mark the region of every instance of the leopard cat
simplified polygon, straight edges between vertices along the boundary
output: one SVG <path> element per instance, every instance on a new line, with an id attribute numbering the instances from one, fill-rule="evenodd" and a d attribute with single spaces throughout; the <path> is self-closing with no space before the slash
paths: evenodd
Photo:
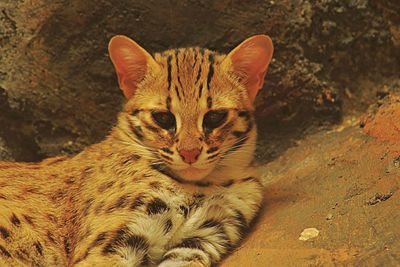
<path id="1" fill-rule="evenodd" d="M 192 266 L 214 266 L 237 245 L 260 208 L 263 197 L 263 188 L 256 168 L 252 166 L 256 137 L 253 102 L 263 83 L 273 52 L 272 40 L 266 35 L 256 35 L 248 38 L 226 55 L 197 47 L 169 50 L 152 55 L 128 37 L 119 35 L 112 38 L 109 44 L 109 55 L 117 73 L 119 85 L 127 99 L 114 127 L 102 142 L 89 146 L 77 155 L 50 158 L 38 163 L 22 163 L 0 162 L 0 266 Z"/>

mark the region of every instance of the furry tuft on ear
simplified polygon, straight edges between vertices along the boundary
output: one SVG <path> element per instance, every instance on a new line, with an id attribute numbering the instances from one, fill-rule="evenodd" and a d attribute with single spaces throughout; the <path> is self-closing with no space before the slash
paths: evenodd
<path id="1" fill-rule="evenodd" d="M 109 54 L 114 66 L 118 77 L 119 85 L 126 98 L 131 98 L 134 94 L 138 84 L 143 80 L 150 69 L 154 69 L 157 65 L 157 64 L 150 54 L 130 38 L 122 35 L 117 35 L 111 39 L 108 46 Z"/>
<path id="2" fill-rule="evenodd" d="M 247 39 L 240 44 L 229 53 L 222 63 L 223 68 L 234 74 L 247 89 L 249 98 L 253 102 L 258 92 L 262 87 L 264 82 L 264 78 L 271 60 L 273 52 L 273 46 L 272 41 L 268 35 L 256 35 Z"/>

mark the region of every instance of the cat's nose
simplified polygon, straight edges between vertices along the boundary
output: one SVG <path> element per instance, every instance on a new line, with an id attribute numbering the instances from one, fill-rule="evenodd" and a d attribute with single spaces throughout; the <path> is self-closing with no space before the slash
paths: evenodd
<path id="1" fill-rule="evenodd" d="M 179 153 L 184 162 L 188 163 L 189 164 L 195 163 L 198 159 L 201 152 L 201 150 L 197 148 L 189 150 L 187 150 L 183 149 L 179 151 Z"/>

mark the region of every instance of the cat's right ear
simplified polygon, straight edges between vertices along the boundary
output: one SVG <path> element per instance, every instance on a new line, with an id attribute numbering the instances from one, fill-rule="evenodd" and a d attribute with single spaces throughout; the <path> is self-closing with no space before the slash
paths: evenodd
<path id="1" fill-rule="evenodd" d="M 134 94 L 138 84 L 143 80 L 148 72 L 157 69 L 158 65 L 150 54 L 130 38 L 122 35 L 117 35 L 110 40 L 108 48 L 110 57 L 116 71 L 118 77 L 119 85 L 127 99 L 131 98 Z"/>

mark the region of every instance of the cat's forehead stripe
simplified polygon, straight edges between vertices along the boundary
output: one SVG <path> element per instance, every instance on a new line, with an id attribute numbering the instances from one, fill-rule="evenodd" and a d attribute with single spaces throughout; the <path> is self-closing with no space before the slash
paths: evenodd
<path id="1" fill-rule="evenodd" d="M 167 63 L 168 79 L 167 77 L 168 81 L 168 91 L 170 91 L 172 77 L 171 76 L 171 63 L 172 57 L 170 54 L 167 59 Z"/>
<path id="2" fill-rule="evenodd" d="M 210 90 L 210 83 L 214 73 L 214 55 L 211 51 L 208 57 L 209 63 L 209 71 L 207 77 L 207 89 Z"/>

